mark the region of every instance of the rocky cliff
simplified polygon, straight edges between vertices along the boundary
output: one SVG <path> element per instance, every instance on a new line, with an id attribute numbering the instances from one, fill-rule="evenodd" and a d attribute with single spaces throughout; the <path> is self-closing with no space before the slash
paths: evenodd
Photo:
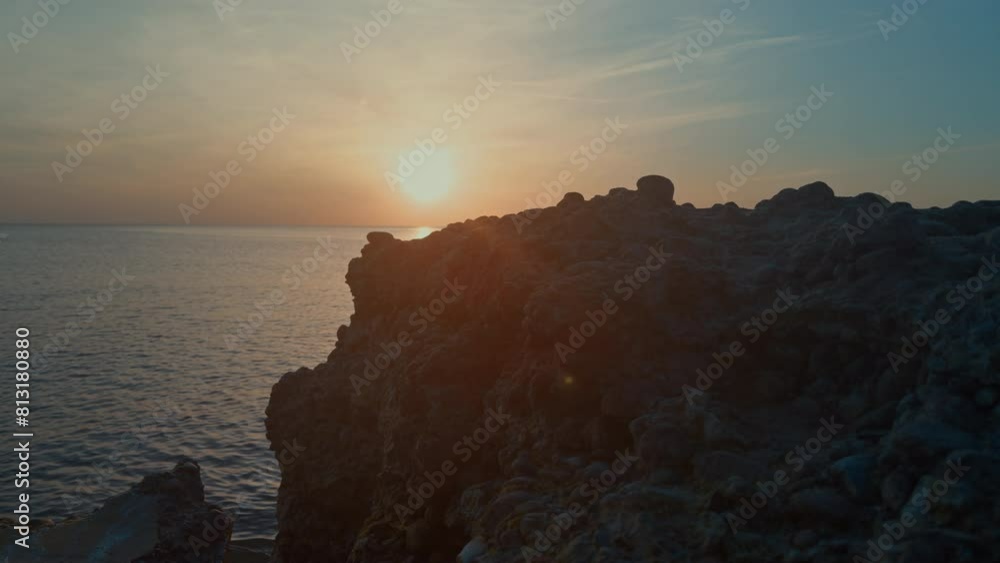
<path id="1" fill-rule="evenodd" d="M 275 562 L 476 562 L 845 561 L 926 562 L 989 561 L 1000 548 L 1000 469 L 996 438 L 1000 437 L 1000 338 L 999 202 L 958 203 L 949 208 L 918 210 L 888 194 L 839 197 L 822 183 L 782 191 L 750 210 L 727 204 L 705 209 L 675 203 L 670 182 L 647 177 L 637 191 L 620 188 L 590 200 L 570 193 L 555 207 L 456 223 L 421 240 L 403 242 L 376 232 L 347 272 L 356 310 L 325 364 L 287 374 L 274 387 L 267 413 L 268 436 L 282 466 Z"/>

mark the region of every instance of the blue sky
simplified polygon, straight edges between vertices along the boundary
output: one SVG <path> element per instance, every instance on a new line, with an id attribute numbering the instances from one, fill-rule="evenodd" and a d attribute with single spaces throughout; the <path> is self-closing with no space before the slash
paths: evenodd
<path id="1" fill-rule="evenodd" d="M 70 0 L 26 43 L 11 39 L 40 8 L 38 2 L 19 0 L 0 7 L 0 31 L 8 38 L 0 50 L 4 87 L 0 93 L 0 222 L 184 223 L 179 208 L 232 160 L 241 170 L 220 195 L 190 221 L 197 224 L 440 224 L 475 216 L 516 211 L 540 201 L 544 185 L 568 170 L 573 182 L 563 188 L 595 196 L 650 172 L 668 175 L 678 184 L 678 199 L 705 206 L 722 200 L 716 185 L 775 133 L 775 122 L 807 101 L 812 87 L 824 86 L 835 94 L 730 198 L 747 207 L 785 187 L 824 179 L 843 195 L 886 190 L 909 157 L 932 145 L 939 129 L 950 127 L 962 137 L 905 194 L 916 206 L 947 205 L 958 200 L 998 199 L 994 162 L 1000 153 L 1000 112 L 995 104 L 1000 7 L 985 0 L 954 2 L 739 0 L 712 1 L 586 0 L 552 27 L 558 2 L 425 0 L 398 0 L 401 11 L 348 63 L 343 46 L 390 1 L 344 2 L 246 0 L 220 18 L 211 0 L 131 1 Z M 449 134 L 405 189 L 391 189 L 385 174 L 399 172 L 399 158 L 440 127 Z M 67 163 L 66 146 L 78 144 L 104 118 L 116 126 L 80 164 L 59 176 L 52 162 Z M 148 68 L 158 66 L 167 75 L 125 119 L 111 109 L 114 99 L 140 85 Z M 296 117 L 250 160 L 239 148 L 247 136 L 261 131 L 280 107 Z M 490 76 L 500 85 L 452 130 L 442 117 L 448 108 L 474 94 L 481 78 Z M 599 137 L 608 118 L 618 118 L 629 127 L 582 169 L 577 149 Z M 676 65 L 688 42 L 727 8 L 733 16 L 688 64 Z M 878 24 L 906 3 L 920 8 L 886 38 Z"/>

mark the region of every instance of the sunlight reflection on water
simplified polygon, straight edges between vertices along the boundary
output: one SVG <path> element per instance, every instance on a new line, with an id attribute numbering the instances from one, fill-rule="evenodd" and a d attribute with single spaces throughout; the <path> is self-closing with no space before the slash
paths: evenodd
<path id="1" fill-rule="evenodd" d="M 240 506 L 234 539 L 273 537 L 274 529 L 274 497 L 280 474 L 265 437 L 263 418 L 271 387 L 284 372 L 322 362 L 333 348 L 337 327 L 347 323 L 353 310 L 352 298 L 344 280 L 349 260 L 359 255 L 369 230 L 387 230 L 402 239 L 422 238 L 433 232 L 433 228 L 271 228 L 6 226 L 1 258 L 10 275 L 0 276 L 0 334 L 13 334 L 18 325 L 30 328 L 32 354 L 48 352 L 45 366 L 35 367 L 32 382 L 32 423 L 40 453 L 32 468 L 33 516 L 61 517 L 90 510 L 134 484 L 145 474 L 169 469 L 180 456 L 187 455 L 201 463 L 208 499 L 230 509 Z M 271 308 L 268 319 L 231 349 L 225 342 L 276 288 L 285 292 L 285 302 Z M 288 278 L 289 269 L 314 255 L 319 236 L 333 241 L 331 258 L 321 262 L 311 275 L 301 271 Z M 99 302 L 115 271 L 134 278 L 105 305 Z M 12 481 L 0 483 L 0 495 L 13 497 Z M 13 346 L 4 346 L 3 354 L 13 359 Z"/>

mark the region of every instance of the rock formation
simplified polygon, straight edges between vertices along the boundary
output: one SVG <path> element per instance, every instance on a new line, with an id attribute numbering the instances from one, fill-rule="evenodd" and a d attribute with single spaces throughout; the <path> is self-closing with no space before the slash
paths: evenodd
<path id="1" fill-rule="evenodd" d="M 50 522 L 32 522 L 29 549 L 13 545 L 16 534 L 12 522 L 0 523 L 4 561 L 33 563 L 224 563 L 233 521 L 219 507 L 205 503 L 199 464 L 189 459 L 181 462 L 170 472 L 148 476 L 126 493 L 109 499 L 101 508 L 90 514 L 54 524 Z"/>
<path id="2" fill-rule="evenodd" d="M 376 233 L 347 272 L 356 310 L 325 363 L 286 374 L 274 387 L 267 413 L 268 435 L 279 460 L 291 443 L 302 451 L 294 463 L 281 466 L 276 563 L 359 562 L 662 562 L 882 561 L 888 563 L 987 561 L 1000 551 L 1000 405 L 1000 274 L 997 260 L 1000 201 L 920 210 L 873 193 L 841 198 L 822 182 L 784 191 L 748 210 L 730 203 L 703 209 L 674 204 L 673 183 L 656 178 L 585 201 L 571 195 L 564 204 L 520 215 L 481 218 L 451 225 L 423 239 L 404 242 Z"/>
<path id="3" fill-rule="evenodd" d="M 675 188 L 672 181 L 662 176 L 655 175 L 651 175 L 640 178 L 637 182 L 637 188 L 641 197 L 647 198 L 658 199 L 667 204 L 673 204 Z"/>

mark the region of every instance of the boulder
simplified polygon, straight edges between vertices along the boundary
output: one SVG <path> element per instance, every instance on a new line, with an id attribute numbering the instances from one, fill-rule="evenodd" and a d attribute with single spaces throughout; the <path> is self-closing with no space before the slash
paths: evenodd
<path id="1" fill-rule="evenodd" d="M 796 189 L 792 188 L 783 189 L 771 199 L 762 201 L 756 206 L 759 210 L 789 210 L 814 209 L 821 210 L 834 204 L 836 197 L 832 189 L 826 184 L 822 182 L 815 182 Z"/>
<path id="2" fill-rule="evenodd" d="M 367 240 L 371 245 L 376 246 L 390 243 L 396 240 L 391 233 L 378 231 L 374 231 L 367 234 Z"/>
<path id="3" fill-rule="evenodd" d="M 637 186 L 640 197 L 652 201 L 674 205 L 674 196 L 675 188 L 673 182 L 666 177 L 655 175 L 641 177 L 637 182 Z"/>
<path id="4" fill-rule="evenodd" d="M 585 199 L 583 195 L 577 192 L 567 192 L 557 206 L 561 207 L 565 207 L 577 205 L 585 203 Z"/>
<path id="5" fill-rule="evenodd" d="M 189 563 L 224 563 L 233 525 L 233 519 L 217 506 L 205 503 L 199 465 L 192 460 L 182 460 L 172 471 L 148 476 L 126 493 L 111 498 L 95 511 L 36 531 L 30 538 L 30 550 L 13 545 L 14 530 L 0 528 L 0 538 L 4 542 L 0 552 L 6 560 L 30 563 L 96 562 Z"/>

